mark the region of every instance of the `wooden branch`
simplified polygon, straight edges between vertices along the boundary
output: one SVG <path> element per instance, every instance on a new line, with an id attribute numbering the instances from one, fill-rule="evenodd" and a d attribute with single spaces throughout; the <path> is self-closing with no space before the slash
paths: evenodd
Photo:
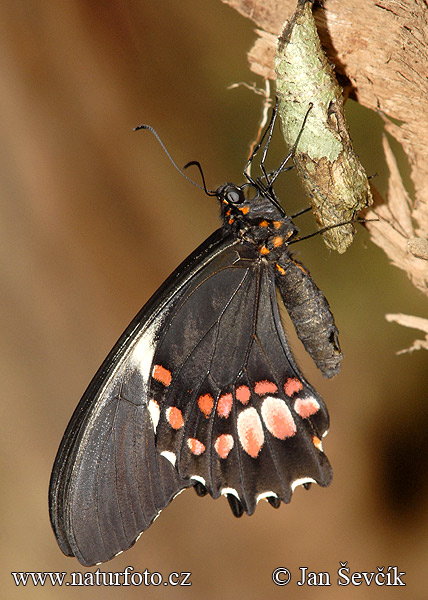
<path id="1" fill-rule="evenodd" d="M 334 64 L 339 81 L 347 94 L 369 109 L 380 111 L 385 119 L 386 130 L 401 143 L 409 161 L 415 192 L 414 201 L 410 200 L 402 184 L 392 153 L 387 150 L 387 160 L 391 173 L 388 202 L 381 208 L 381 222 L 367 224 L 373 241 L 381 246 L 395 265 L 405 270 L 412 281 L 419 289 L 428 295 L 428 262 L 423 252 L 412 252 L 412 248 L 426 248 L 428 235 L 428 159 L 427 155 L 428 123 L 428 44 L 427 3 L 423 0 L 362 0 L 357 3 L 350 0 L 325 0 L 324 6 L 314 8 L 314 15 L 323 46 L 330 61 Z M 257 74 L 274 79 L 273 62 L 276 38 L 282 28 L 284 22 L 295 10 L 297 0 L 222 0 L 253 21 L 260 28 L 257 32 L 258 38 L 248 55 L 251 69 Z"/>

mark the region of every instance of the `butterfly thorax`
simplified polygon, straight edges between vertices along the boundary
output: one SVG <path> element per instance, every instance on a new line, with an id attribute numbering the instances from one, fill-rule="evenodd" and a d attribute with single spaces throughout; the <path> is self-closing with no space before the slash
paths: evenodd
<path id="1" fill-rule="evenodd" d="M 269 195 L 258 190 L 256 198 L 246 198 L 243 191 L 244 186 L 239 187 L 231 183 L 226 183 L 218 188 L 216 195 L 221 204 L 221 213 L 224 229 L 242 239 L 250 242 L 256 246 L 261 256 L 269 260 L 276 261 L 284 252 L 290 239 L 296 235 L 298 230 L 292 221 Z"/>

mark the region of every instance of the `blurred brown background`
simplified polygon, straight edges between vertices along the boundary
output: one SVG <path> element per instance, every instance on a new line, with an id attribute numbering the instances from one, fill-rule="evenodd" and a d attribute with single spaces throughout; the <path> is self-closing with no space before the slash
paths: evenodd
<path id="1" fill-rule="evenodd" d="M 152 588 L 15 588 L 10 571 L 83 571 L 77 561 L 62 556 L 51 531 L 47 511 L 47 488 L 52 465 L 63 431 L 86 385 L 128 322 L 177 264 L 218 226 L 217 203 L 186 182 L 174 169 L 150 133 L 131 131 L 140 122 L 149 122 L 158 130 L 178 164 L 200 159 L 210 188 L 230 179 L 240 184 L 242 168 L 259 123 L 261 99 L 243 88 L 226 90 L 233 81 L 255 81 L 246 64 L 246 52 L 253 40 L 252 25 L 217 0 L 162 0 L 63 1 L 5 1 L 0 4 L 0 190 L 2 411 L 1 416 L 1 588 L 5 598 L 68 598 L 159 597 L 162 591 Z M 385 311 L 426 315 L 426 304 L 400 271 L 391 267 L 361 227 L 353 246 L 343 257 L 328 252 L 319 235 L 294 247 L 326 295 L 335 313 L 345 357 L 342 373 L 332 382 L 324 381 L 295 344 L 304 371 L 326 400 L 331 416 L 331 430 L 324 446 L 336 473 L 331 488 L 298 489 L 291 504 L 275 511 L 263 503 L 251 518 L 233 519 L 225 500 L 199 499 L 192 491 L 179 496 L 132 549 L 100 568 L 105 571 L 121 571 L 129 564 L 139 571 L 192 571 L 192 587 L 168 589 L 170 598 L 266 597 L 309 598 L 310 589 L 296 586 L 299 566 L 332 573 L 332 588 L 311 588 L 321 596 L 336 599 L 345 591 L 334 583 L 339 561 L 347 561 L 352 571 L 376 571 L 377 566 L 397 565 L 406 575 L 407 588 L 346 587 L 346 597 L 426 598 L 425 583 L 428 554 L 427 382 L 426 353 L 398 356 L 394 352 L 409 345 L 418 333 L 384 321 Z M 382 193 L 388 182 L 380 146 L 381 119 L 349 101 L 347 108 L 356 148 L 369 174 L 379 173 L 375 183 Z M 288 213 L 307 206 L 293 174 L 286 174 L 278 188 Z M 284 589 L 273 586 L 271 572 L 280 565 L 290 569 L 295 579 Z M 315 230 L 311 217 L 298 221 L 305 234 Z M 278 146 L 270 158 L 274 167 L 285 152 Z"/>

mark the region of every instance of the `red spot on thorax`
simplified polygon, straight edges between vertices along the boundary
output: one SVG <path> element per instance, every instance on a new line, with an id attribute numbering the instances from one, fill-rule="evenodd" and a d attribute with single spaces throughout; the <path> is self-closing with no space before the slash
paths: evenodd
<path id="1" fill-rule="evenodd" d="M 153 372 L 153 378 L 161 383 L 167 387 L 170 385 L 172 377 L 171 372 L 167 369 L 165 368 L 161 365 L 154 365 Z"/>
<path id="2" fill-rule="evenodd" d="M 267 380 L 263 380 L 255 383 L 254 388 L 255 393 L 261 396 L 267 394 L 272 394 L 277 392 L 277 387 L 275 383 Z"/>
<path id="3" fill-rule="evenodd" d="M 184 423 L 182 414 L 181 410 L 175 407 L 169 407 L 166 412 L 166 416 L 167 420 L 171 426 L 172 428 L 177 430 L 183 427 Z"/>
<path id="4" fill-rule="evenodd" d="M 277 236 L 273 238 L 273 245 L 275 248 L 280 247 L 283 243 L 283 237 L 279 236 Z"/>
<path id="5" fill-rule="evenodd" d="M 290 397 L 294 395 L 296 393 L 302 390 L 303 386 L 302 382 L 297 378 L 288 378 L 284 384 L 284 390 L 286 395 Z"/>
<path id="6" fill-rule="evenodd" d="M 228 455 L 232 448 L 233 448 L 234 442 L 232 435 L 228 434 L 222 434 L 217 438 L 215 442 L 214 447 L 218 455 L 223 459 L 227 458 Z"/>
<path id="7" fill-rule="evenodd" d="M 205 445 L 201 442 L 198 440 L 194 438 L 189 438 L 187 441 L 188 446 L 193 455 L 200 456 L 205 450 Z"/>
<path id="8" fill-rule="evenodd" d="M 245 385 L 241 385 L 236 389 L 235 394 L 237 399 L 244 405 L 246 405 L 249 401 L 251 397 L 251 393 L 249 387 Z"/>
<path id="9" fill-rule="evenodd" d="M 233 397 L 231 393 L 226 393 L 221 395 L 218 401 L 217 406 L 217 414 L 221 417 L 228 418 L 232 407 L 233 401 Z"/>
<path id="10" fill-rule="evenodd" d="M 276 265 L 277 270 L 282 274 L 280 275 L 285 275 L 286 271 L 278 264 L 276 264 Z"/>
<path id="11" fill-rule="evenodd" d="M 198 405 L 202 413 L 204 413 L 205 417 L 208 418 L 211 413 L 213 408 L 214 402 L 213 398 L 211 394 L 203 394 L 205 395 L 201 395 L 198 399 Z"/>

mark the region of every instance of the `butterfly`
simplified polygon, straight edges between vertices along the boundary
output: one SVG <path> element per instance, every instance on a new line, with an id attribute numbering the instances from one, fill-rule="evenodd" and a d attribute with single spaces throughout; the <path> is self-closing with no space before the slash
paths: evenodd
<path id="1" fill-rule="evenodd" d="M 342 356 L 335 322 L 326 299 L 302 264 L 294 259 L 288 246 L 297 239 L 298 229 L 280 206 L 272 185 L 286 161 L 274 174 L 267 173 L 262 162 L 262 175 L 255 179 L 245 170 L 247 180 L 241 187 L 228 182 L 212 192 L 203 188 L 220 203 L 222 226 L 202 244 L 170 276 L 135 317 L 106 358 L 81 399 L 64 434 L 52 472 L 49 495 L 51 521 L 60 549 L 86 566 L 104 562 L 132 546 L 165 507 L 184 489 L 192 486 L 198 495 L 225 496 L 235 516 L 253 513 L 258 502 L 264 499 L 275 508 L 290 501 L 294 489 L 301 484 L 308 489 L 312 482 L 328 487 L 333 473 L 321 446 L 330 421 L 324 401 L 302 375 L 290 350 L 280 314 L 285 305 L 299 337 L 323 374 L 329 378 L 339 371 Z"/>

